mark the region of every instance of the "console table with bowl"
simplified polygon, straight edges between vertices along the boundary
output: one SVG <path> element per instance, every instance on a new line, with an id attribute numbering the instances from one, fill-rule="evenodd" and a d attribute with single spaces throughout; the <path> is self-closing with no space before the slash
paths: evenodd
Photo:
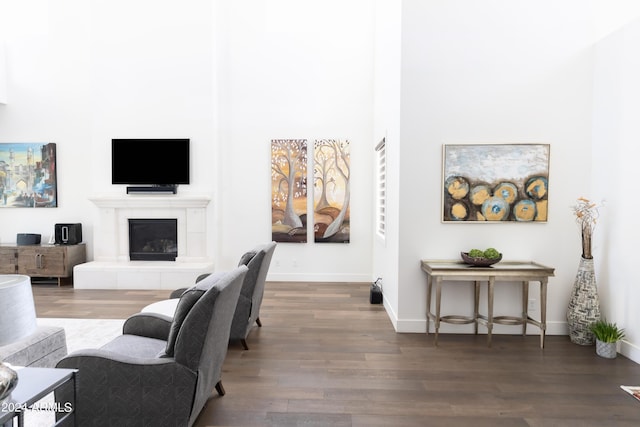
<path id="1" fill-rule="evenodd" d="M 75 408 L 75 377 L 77 373 L 77 369 L 41 368 L 19 367 L 11 367 L 18 373 L 18 381 L 16 386 L 12 391 L 10 395 L 0 402 L 0 426 L 6 425 L 13 426 L 13 421 L 16 417 L 18 427 L 24 426 L 24 414 L 27 409 L 32 409 L 37 406 L 38 411 L 48 411 L 60 414 L 57 421 L 53 421 L 56 425 L 73 425 L 73 419 Z M 70 384 L 73 389 L 71 396 L 71 401 L 58 403 L 51 402 L 36 403 L 65 384 Z"/>
<path id="2" fill-rule="evenodd" d="M 548 278 L 554 276 L 554 269 L 531 261 L 504 261 L 488 266 L 473 266 L 462 261 L 452 260 L 421 260 L 421 267 L 427 276 L 427 330 L 428 335 L 430 321 L 434 321 L 434 343 L 438 344 L 438 335 L 441 322 L 456 324 L 467 324 L 474 323 L 476 335 L 478 331 L 478 323 L 487 327 L 487 344 L 491 346 L 493 324 L 514 325 L 522 325 L 522 334 L 526 335 L 527 324 L 532 324 L 540 328 L 540 347 L 544 348 L 546 324 L 546 306 Z M 452 284 L 457 282 L 473 282 L 474 298 L 474 311 L 472 315 L 442 315 L 440 310 L 442 289 L 443 284 Z M 497 282 L 520 283 L 522 287 L 522 316 L 494 316 L 494 293 Z M 540 319 L 533 319 L 528 312 L 529 282 L 540 282 Z M 487 296 L 487 313 L 482 315 L 479 311 L 480 284 L 486 282 L 488 287 Z M 432 289 L 435 282 L 435 313 L 431 311 Z"/>

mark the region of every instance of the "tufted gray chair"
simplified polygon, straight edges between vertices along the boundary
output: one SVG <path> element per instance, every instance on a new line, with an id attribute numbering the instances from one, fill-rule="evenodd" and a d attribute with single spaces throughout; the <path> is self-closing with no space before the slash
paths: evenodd
<path id="1" fill-rule="evenodd" d="M 209 276 L 182 293 L 173 318 L 154 313 L 139 313 L 126 320 L 122 334 L 99 349 L 77 351 L 66 356 L 56 366 L 62 368 L 74 368 L 79 370 L 76 381 L 75 426 L 192 426 L 215 387 L 219 395 L 225 394 L 221 381 L 222 367 L 227 353 L 231 324 L 244 278 L 249 268 L 243 265 L 227 273 Z M 56 394 L 56 402 L 68 401 L 73 389 L 62 388 Z"/>

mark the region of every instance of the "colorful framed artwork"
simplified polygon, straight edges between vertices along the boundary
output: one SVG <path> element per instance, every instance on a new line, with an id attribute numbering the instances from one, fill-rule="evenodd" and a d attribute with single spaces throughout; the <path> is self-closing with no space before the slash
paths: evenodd
<path id="1" fill-rule="evenodd" d="M 314 241 L 318 243 L 350 243 L 350 144 L 348 140 L 321 139 L 314 142 L 314 210 L 313 214 L 314 220 Z"/>
<path id="2" fill-rule="evenodd" d="M 0 207 L 27 207 L 31 208 L 50 207 L 57 207 L 56 153 L 56 143 L 0 143 Z"/>
<path id="3" fill-rule="evenodd" d="M 273 139 L 271 143 L 271 193 L 272 215 L 272 240 L 278 242 L 290 242 L 307 243 L 307 141 L 303 139 Z"/>
<path id="4" fill-rule="evenodd" d="M 495 144 L 459 145 L 443 145 L 443 157 L 442 218 L 443 222 L 546 222 L 548 211 L 549 174 L 550 144 Z"/>

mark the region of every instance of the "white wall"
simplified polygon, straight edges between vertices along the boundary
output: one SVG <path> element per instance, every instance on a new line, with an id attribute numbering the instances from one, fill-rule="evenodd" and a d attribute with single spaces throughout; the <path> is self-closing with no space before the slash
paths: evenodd
<path id="1" fill-rule="evenodd" d="M 640 232 L 634 224 L 640 204 L 636 195 L 637 182 L 636 173 L 640 150 L 637 142 L 640 137 L 640 84 L 637 78 L 640 72 L 640 59 L 637 54 L 637 48 L 640 43 L 640 20 L 636 20 L 596 44 L 595 92 L 593 137 L 593 193 L 600 199 L 606 199 L 595 235 L 597 242 L 594 257 L 597 263 L 598 284 L 602 315 L 626 329 L 626 338 L 620 348 L 621 353 L 640 363 L 640 313 L 636 307 L 640 298 L 639 280 L 636 276 L 634 265 L 637 243 L 640 239 Z"/>
<path id="2" fill-rule="evenodd" d="M 443 2 L 407 0 L 402 3 L 402 57 L 399 262 L 397 322 L 399 331 L 425 331 L 425 278 L 419 267 L 419 259 L 456 259 L 460 251 L 474 247 L 497 247 L 507 260 L 533 260 L 556 268 L 555 277 L 550 280 L 548 299 L 548 334 L 566 333 L 565 318 L 569 295 L 581 253 L 579 235 L 570 210 L 575 199 L 589 192 L 593 54 L 591 16 L 575 2 L 482 1 L 456 0 Z M 549 221 L 542 224 L 445 224 L 441 222 L 442 145 L 455 143 L 551 143 Z M 445 311 L 468 310 L 471 306 L 471 288 L 457 287 L 445 290 L 442 304 Z M 503 286 L 496 294 L 496 313 L 518 314 L 519 286 Z M 444 325 L 443 331 L 470 332 L 472 326 Z M 500 327 L 497 331 L 513 331 L 512 327 Z"/>
<path id="3" fill-rule="evenodd" d="M 351 242 L 347 244 L 314 244 L 310 228 L 306 244 L 280 243 L 276 249 L 269 273 L 270 280 L 367 281 L 371 278 L 372 213 L 372 186 L 371 165 L 372 160 L 373 46 L 373 6 L 366 0 L 341 1 L 336 0 L 308 4 L 293 0 L 270 1 L 243 0 L 224 3 L 220 10 L 218 38 L 219 58 L 220 132 L 219 193 L 218 197 L 219 265 L 224 269 L 237 264 L 240 254 L 255 244 L 271 239 L 270 180 L 270 141 L 274 138 L 308 139 L 308 153 L 311 158 L 314 139 L 330 138 L 347 139 L 351 142 Z M 309 204 L 313 190 L 309 185 Z"/>
<path id="4" fill-rule="evenodd" d="M 216 183 L 212 165 L 216 163 L 214 153 L 213 66 L 212 6 L 207 2 L 148 1 L 116 2 L 69 0 L 59 1 L 31 0 L 23 2 L 3 2 L 1 17 L 5 34 L 7 61 L 7 84 L 10 101 L 1 112 L 0 141 L 15 142 L 56 142 L 57 148 L 58 209 L 1 209 L 2 225 L 0 232 L 0 242 L 15 242 L 16 232 L 40 232 L 46 242 L 56 222 L 81 222 L 89 260 L 93 258 L 93 231 L 97 218 L 97 209 L 87 198 L 102 193 L 125 194 L 125 187 L 110 185 L 110 140 L 116 137 L 189 137 L 192 142 L 192 185 L 180 187 L 181 192 L 213 195 Z"/>
<path id="5" fill-rule="evenodd" d="M 7 100 L 6 81 L 6 67 L 5 50 L 4 41 L 0 38 L 0 104 L 6 104 Z"/>
<path id="6" fill-rule="evenodd" d="M 195 194 L 214 197 L 217 183 L 214 165 L 218 162 L 216 155 L 215 106 L 214 95 L 215 83 L 213 78 L 215 67 L 213 29 L 213 8 L 210 2 L 163 0 L 138 0 L 134 2 L 111 2 L 93 1 L 90 13 L 91 27 L 90 82 L 92 123 L 90 141 L 94 160 L 92 168 L 92 194 L 110 193 L 125 194 L 125 186 L 111 186 L 111 138 L 190 138 L 191 150 L 191 185 L 179 185 L 178 194 Z M 217 238 L 213 209 L 208 209 L 208 254 L 214 257 L 214 243 Z M 97 213 L 94 218 L 97 224 Z"/>
<path id="7" fill-rule="evenodd" d="M 0 142 L 57 142 L 58 194 L 59 207 L 54 209 L 15 209 L 9 208 L 0 210 L 0 243 L 15 243 L 17 233 L 29 232 L 42 234 L 43 241 L 49 240 L 56 222 L 86 222 L 90 226 L 84 229 L 90 242 L 91 236 L 91 206 L 86 197 L 90 192 L 91 186 L 90 176 L 92 157 L 90 146 L 91 115 L 88 107 L 90 100 L 88 90 L 87 60 L 89 56 L 87 8 L 84 1 L 59 2 L 59 7 L 50 9 L 48 0 L 30 0 L 22 2 L 0 2 L 0 37 L 5 39 L 7 90 L 8 103 L 0 108 Z"/>
<path id="8" fill-rule="evenodd" d="M 253 0 L 216 2 L 169 0 L 142 0 L 130 1 L 30 0 L 23 2 L 3 2 L 0 17 L 7 46 L 8 92 L 12 101 L 0 110 L 0 141 L 41 141 L 58 143 L 58 209 L 1 209 L 0 242 L 15 242 L 16 232 L 41 233 L 46 241 L 56 222 L 81 222 L 90 260 L 93 256 L 93 229 L 97 224 L 97 210 L 87 199 L 94 194 L 113 193 L 124 195 L 125 187 L 110 185 L 110 139 L 118 137 L 190 137 L 192 145 L 192 185 L 179 187 L 179 193 L 205 194 L 215 199 L 209 210 L 210 251 L 218 269 L 235 267 L 242 253 L 254 245 L 271 240 L 270 184 L 270 139 L 275 138 L 307 138 L 311 148 L 315 138 L 339 138 L 351 141 L 351 244 L 280 244 L 274 256 L 271 278 L 286 280 L 368 281 L 371 277 L 371 190 L 373 75 L 373 4 L 364 0 L 344 2 L 335 0 L 313 5 L 292 1 Z"/>
<path id="9" fill-rule="evenodd" d="M 386 219 L 384 240 L 376 235 L 373 242 L 373 258 L 372 270 L 374 279 L 379 277 L 383 279 L 382 284 L 384 297 L 383 302 L 391 320 L 397 329 L 399 297 L 398 289 L 399 265 L 398 254 L 399 250 L 400 190 L 400 159 L 401 137 L 400 130 L 401 52 L 401 3 L 394 0 L 377 0 L 376 7 L 374 81 L 374 134 L 373 147 L 385 137 L 386 145 Z M 372 173 L 376 173 L 376 168 L 372 166 Z"/>

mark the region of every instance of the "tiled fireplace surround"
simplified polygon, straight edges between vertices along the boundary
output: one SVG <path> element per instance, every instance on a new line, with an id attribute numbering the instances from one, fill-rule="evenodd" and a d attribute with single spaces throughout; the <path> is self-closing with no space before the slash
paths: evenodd
<path id="1" fill-rule="evenodd" d="M 74 287 L 80 289 L 175 289 L 191 285 L 199 274 L 213 271 L 213 260 L 206 255 L 207 223 L 206 210 L 211 198 L 205 196 L 170 195 L 129 195 L 125 196 L 98 196 L 90 199 L 99 209 L 98 221 L 94 227 L 94 261 L 78 265 L 74 269 Z M 178 256 L 175 261 L 129 261 L 128 222 L 129 218 L 176 218 L 178 231 Z"/>

